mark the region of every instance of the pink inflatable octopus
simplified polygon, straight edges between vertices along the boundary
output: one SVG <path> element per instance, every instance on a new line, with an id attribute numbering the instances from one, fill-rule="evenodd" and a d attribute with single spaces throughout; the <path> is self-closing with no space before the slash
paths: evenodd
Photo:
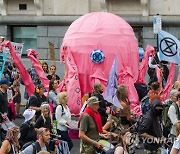
<path id="1" fill-rule="evenodd" d="M 106 88 L 108 78 L 115 56 L 117 57 L 118 61 L 118 80 L 119 84 L 126 84 L 128 87 L 131 104 L 131 108 L 134 112 L 139 113 L 140 111 L 139 107 L 138 96 L 134 87 L 134 83 L 137 81 L 138 77 L 139 58 L 138 53 L 138 44 L 135 35 L 131 26 L 124 20 L 118 16 L 110 13 L 104 12 L 96 12 L 87 14 L 81 17 L 72 23 L 66 33 L 61 47 L 61 56 L 60 54 L 61 61 L 65 61 L 66 67 L 66 71 L 65 80 L 67 88 L 67 92 L 69 97 L 69 106 L 72 113 L 79 113 L 81 106 L 81 97 L 86 93 L 92 92 L 93 85 L 97 81 L 101 82 Z M 93 56 L 94 50 L 98 50 L 100 54 L 100 58 L 95 57 L 99 61 L 93 62 Z M 103 59 L 103 55 L 105 58 Z"/>

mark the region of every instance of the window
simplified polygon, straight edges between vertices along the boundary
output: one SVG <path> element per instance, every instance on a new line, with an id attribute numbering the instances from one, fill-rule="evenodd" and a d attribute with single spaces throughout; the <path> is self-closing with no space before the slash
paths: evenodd
<path id="1" fill-rule="evenodd" d="M 29 49 L 35 49 L 36 51 L 37 47 L 37 27 L 19 27 L 16 26 L 12 27 L 12 38 L 13 42 L 20 43 L 24 43 L 23 49 L 22 56 L 27 56 L 26 50 Z"/>
<path id="2" fill-rule="evenodd" d="M 141 47 L 143 46 L 143 40 L 142 27 L 133 27 L 134 32 L 138 42 L 138 46 Z"/>
<path id="3" fill-rule="evenodd" d="M 19 4 L 19 10 L 27 10 L 27 4 Z"/>

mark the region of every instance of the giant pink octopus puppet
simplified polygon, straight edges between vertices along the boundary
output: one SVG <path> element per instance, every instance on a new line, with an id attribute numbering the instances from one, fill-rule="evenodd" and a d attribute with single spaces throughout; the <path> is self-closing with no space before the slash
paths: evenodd
<path id="1" fill-rule="evenodd" d="M 66 68 L 65 82 L 67 87 L 67 91 L 69 99 L 69 106 L 72 113 L 79 113 L 81 106 L 81 97 L 86 93 L 92 92 L 92 89 L 95 82 L 99 81 L 106 87 L 108 79 L 109 73 L 116 55 L 118 62 L 118 84 L 126 84 L 128 87 L 129 95 L 131 103 L 131 109 L 135 114 L 140 114 L 140 111 L 138 97 L 134 84 L 138 80 L 139 66 L 139 60 L 138 43 L 132 28 L 126 21 L 119 17 L 113 14 L 105 12 L 96 12 L 87 14 L 81 17 L 72 23 L 66 33 L 61 47 L 61 52 L 60 56 L 61 60 L 65 62 Z"/>

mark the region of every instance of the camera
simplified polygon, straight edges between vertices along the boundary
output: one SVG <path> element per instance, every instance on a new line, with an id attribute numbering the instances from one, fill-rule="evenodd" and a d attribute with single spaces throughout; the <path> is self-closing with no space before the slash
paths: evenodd
<path id="1" fill-rule="evenodd" d="M 58 139 L 54 139 L 53 137 L 53 139 L 51 138 L 49 142 L 49 150 L 51 151 L 55 151 L 55 145 L 59 144 L 59 140 Z"/>

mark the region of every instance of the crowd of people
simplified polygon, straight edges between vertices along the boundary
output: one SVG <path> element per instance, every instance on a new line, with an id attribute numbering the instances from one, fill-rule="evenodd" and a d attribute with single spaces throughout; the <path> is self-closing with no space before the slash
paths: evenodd
<path id="1" fill-rule="evenodd" d="M 49 70 L 47 62 L 42 62 L 42 67 L 49 81 L 49 90 L 47 91 L 41 83 L 34 67 L 27 69 L 34 83 L 35 87 L 33 95 L 29 96 L 26 90 L 23 96 L 27 99 L 26 108 L 22 116 L 20 113 L 21 99 L 20 86 L 23 82 L 19 73 L 14 64 L 7 62 L 4 70 L 2 79 L 0 81 L 0 103 L 1 123 L 8 121 L 12 121 L 16 118 L 25 118 L 24 122 L 19 126 L 10 126 L 3 137 L 2 128 L 0 130 L 1 145 L 0 154 L 13 153 L 11 154 L 53 153 L 69 153 L 73 147 L 73 143 L 68 131 L 72 124 L 72 117 L 79 116 L 77 129 L 79 130 L 80 146 L 80 154 L 87 154 L 103 153 L 110 154 L 122 154 L 127 153 L 131 154 L 135 153 L 136 149 L 143 146 L 145 153 L 150 154 L 156 154 L 164 152 L 168 153 L 175 154 L 180 152 L 180 138 L 179 134 L 180 130 L 180 81 L 176 81 L 173 85 L 167 100 L 162 100 L 162 96 L 165 85 L 167 81 L 168 72 L 166 64 L 160 64 L 161 71 L 160 73 L 161 79 L 159 82 L 153 67 L 149 67 L 150 77 L 149 83 L 147 85 L 138 83 L 135 85 L 140 100 L 147 96 L 149 108 L 145 110 L 141 116 L 134 115 L 131 111 L 130 107 L 131 103 L 129 99 L 128 87 L 124 84 L 118 85 L 116 94 L 122 109 L 115 106 L 110 102 L 106 101 L 103 96 L 104 88 L 100 82 L 95 83 L 91 93 L 88 94 L 82 114 L 78 115 L 71 114 L 68 104 L 68 97 L 65 84 L 61 91 L 58 91 L 57 88 L 60 82 L 60 78 L 56 73 L 56 66 L 52 65 Z"/>

